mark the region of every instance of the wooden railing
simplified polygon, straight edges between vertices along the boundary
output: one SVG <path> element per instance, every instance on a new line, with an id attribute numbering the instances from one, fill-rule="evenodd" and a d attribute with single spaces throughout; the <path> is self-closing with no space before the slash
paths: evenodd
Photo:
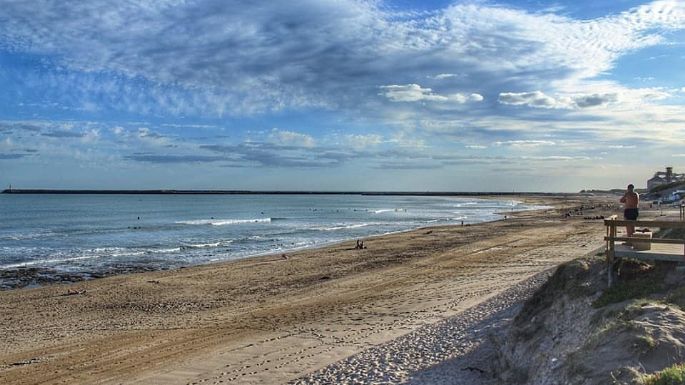
<path id="1" fill-rule="evenodd" d="M 606 228 L 606 235 L 604 239 L 606 242 L 606 258 L 609 265 L 609 283 L 611 286 L 612 278 L 612 268 L 616 259 L 627 258 L 631 258 L 652 261 L 660 261 L 685 262 L 685 239 L 675 238 L 647 238 L 637 237 L 617 236 L 617 228 L 621 226 L 631 225 L 637 227 L 646 227 L 652 230 L 659 229 L 685 229 L 685 221 L 617 220 L 615 214 L 604 221 Z M 628 245 L 617 245 L 616 242 L 627 242 L 635 244 L 649 244 L 649 250 L 636 250 Z M 664 246 L 653 247 L 653 245 L 662 245 Z"/>

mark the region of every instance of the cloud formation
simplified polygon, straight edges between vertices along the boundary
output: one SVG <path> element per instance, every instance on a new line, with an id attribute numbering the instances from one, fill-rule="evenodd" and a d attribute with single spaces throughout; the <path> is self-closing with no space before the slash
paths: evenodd
<path id="1" fill-rule="evenodd" d="M 552 141 L 544 140 L 512 140 L 508 141 L 500 141 L 495 143 L 495 145 L 500 146 L 520 146 L 527 147 L 550 146 L 554 146 L 556 143 Z"/>
<path id="2" fill-rule="evenodd" d="M 313 137 L 309 135 L 287 130 L 281 130 L 274 128 L 271 132 L 269 136 L 270 141 L 271 141 L 278 145 L 286 145 L 308 147 L 312 147 L 315 145 L 315 141 Z"/>
<path id="3" fill-rule="evenodd" d="M 84 133 L 71 131 L 61 130 L 57 130 L 49 132 L 45 132 L 41 134 L 43 136 L 57 138 L 80 138 L 84 137 Z"/>
<path id="4" fill-rule="evenodd" d="M 504 162 L 516 163 L 509 170 L 568 162 L 591 162 L 592 152 L 621 143 L 623 151 L 638 148 L 662 162 L 661 154 L 685 141 L 682 83 L 674 84 L 660 75 L 665 52 L 678 51 L 677 40 L 685 28 L 685 4 L 681 1 L 656 1 L 594 17 L 575 18 L 561 8 L 527 10 L 519 3 L 460 2 L 425 12 L 414 12 L 383 1 L 351 0 L 298 0 L 266 3 L 225 0 L 134 2 L 44 0 L 39 7 L 21 0 L 5 0 L 0 11 L 0 57 L 3 61 L 0 100 L 0 159 L 29 162 L 23 148 L 36 149 L 35 158 L 52 161 L 68 159 L 77 165 L 108 164 L 130 167 L 155 164 L 307 169 L 340 168 L 353 164 L 365 169 L 424 170 L 456 169 L 465 164 L 489 167 Z M 618 68 L 653 47 L 649 69 L 638 62 Z"/>
<path id="5" fill-rule="evenodd" d="M 144 111 L 146 107 L 180 113 L 239 113 L 307 107 L 342 107 L 376 96 L 374 89 L 385 84 L 383 94 L 390 101 L 480 101 L 485 92 L 501 93 L 512 79 L 525 88 L 538 88 L 552 75 L 559 79 L 588 79 L 610 69 L 622 54 L 663 42 L 657 31 L 684 28 L 685 14 L 682 2 L 658 1 L 618 14 L 584 22 L 552 14 L 536 14 L 483 4 L 457 4 L 431 14 L 400 14 L 378 2 L 346 0 L 338 1 L 302 0 L 264 5 L 235 0 L 169 1 L 150 3 L 96 1 L 82 2 L 44 1 L 39 9 L 24 1 L 14 0 L 3 2 L 0 49 L 44 55 L 68 70 L 51 74 L 51 81 L 74 83 L 80 94 L 69 93 L 83 106 L 95 101 L 86 99 L 97 95 L 103 102 Z M 398 83 L 392 78 L 425 79 L 431 76 L 440 82 L 460 80 L 439 93 L 416 83 Z M 542 96 L 532 98 L 536 106 L 560 105 Z M 140 86 L 155 106 L 140 104 Z M 577 107 L 590 106 L 603 100 L 576 100 Z M 116 94 L 120 100 L 107 100 L 109 94 Z"/>
<path id="6" fill-rule="evenodd" d="M 215 156 L 189 155 L 181 155 L 165 154 L 161 155 L 149 154 L 134 154 L 132 155 L 124 156 L 124 159 L 141 162 L 158 163 L 162 164 L 181 163 L 185 164 L 190 163 L 203 163 L 224 161 L 228 159 L 223 157 Z"/>
<path id="7" fill-rule="evenodd" d="M 601 106 L 618 101 L 618 95 L 615 93 L 552 97 L 540 91 L 533 92 L 514 93 L 510 92 L 499 93 L 498 102 L 508 105 L 525 106 L 538 108 L 555 109 L 575 109 Z"/>
<path id="8" fill-rule="evenodd" d="M 423 101 L 446 102 L 452 102 L 460 104 L 468 102 L 479 102 L 483 100 L 483 96 L 479 94 L 475 93 L 468 95 L 458 93 L 446 95 L 435 94 L 431 88 L 423 88 L 417 84 L 409 84 L 407 85 L 393 85 L 381 86 L 382 94 L 384 96 L 392 102 L 410 102 Z"/>

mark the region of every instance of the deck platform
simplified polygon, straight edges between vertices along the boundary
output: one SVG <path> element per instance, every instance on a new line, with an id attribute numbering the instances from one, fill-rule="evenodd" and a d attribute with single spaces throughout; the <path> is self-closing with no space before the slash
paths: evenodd
<path id="1" fill-rule="evenodd" d="M 650 221 L 640 220 L 634 221 L 622 220 L 618 220 L 615 214 L 604 221 L 606 228 L 606 257 L 609 268 L 607 269 L 608 275 L 608 285 L 611 286 L 614 281 L 614 268 L 618 262 L 625 258 L 631 258 L 646 261 L 659 261 L 680 262 L 679 265 L 683 265 L 685 261 L 685 240 L 678 236 L 678 238 L 651 238 L 651 233 L 649 237 L 624 237 L 618 236 L 617 227 L 629 225 L 646 227 L 654 231 L 658 229 L 685 229 L 685 221 L 672 221 L 654 220 Z M 636 250 L 631 246 L 623 243 L 626 242 L 639 244 L 642 246 L 648 245 L 649 250 Z"/>
<path id="2" fill-rule="evenodd" d="M 685 262 L 685 248 L 683 245 L 675 244 L 671 244 L 653 243 L 650 250 L 646 250 L 642 251 L 634 250 L 631 246 L 622 244 L 616 244 L 613 251 L 611 253 L 611 257 L 618 258 L 632 258 L 645 261 L 652 261 L 657 260 L 662 261 L 681 262 Z"/>

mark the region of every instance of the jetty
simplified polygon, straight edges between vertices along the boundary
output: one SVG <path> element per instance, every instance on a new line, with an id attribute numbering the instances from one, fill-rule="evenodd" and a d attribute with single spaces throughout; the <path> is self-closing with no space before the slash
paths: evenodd
<path id="1" fill-rule="evenodd" d="M 24 189 L 9 188 L 2 191 L 1 194 L 97 194 L 160 195 L 171 195 L 175 194 L 182 195 L 292 195 L 351 195 L 374 196 L 471 196 L 475 197 L 482 196 L 518 196 L 522 195 L 533 196 L 573 196 L 578 194 L 566 193 L 520 192 L 439 192 L 385 191 L 292 191 L 268 190 L 264 191 L 256 190 L 193 190 L 171 189 L 124 189 L 122 190 L 116 189 Z"/>

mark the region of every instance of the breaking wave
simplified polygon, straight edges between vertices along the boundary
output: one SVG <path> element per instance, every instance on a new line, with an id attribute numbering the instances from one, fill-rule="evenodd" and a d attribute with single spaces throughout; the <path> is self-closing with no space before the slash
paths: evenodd
<path id="1" fill-rule="evenodd" d="M 237 224 L 260 223 L 270 223 L 272 220 L 272 218 L 257 218 L 255 219 L 205 219 L 197 220 L 179 221 L 175 222 L 176 224 L 195 225 L 210 225 L 214 226 L 233 225 Z"/>

